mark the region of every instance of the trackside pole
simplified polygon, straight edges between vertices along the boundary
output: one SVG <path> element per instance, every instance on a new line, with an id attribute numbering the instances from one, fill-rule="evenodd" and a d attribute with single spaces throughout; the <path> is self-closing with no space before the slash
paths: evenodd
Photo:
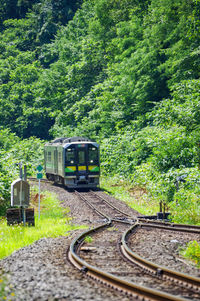
<path id="1" fill-rule="evenodd" d="M 40 219 L 40 178 L 39 180 L 39 193 L 38 206 L 38 219 Z"/>
<path id="2" fill-rule="evenodd" d="M 43 168 L 40 164 L 38 167 L 37 165 L 37 169 L 36 167 L 38 173 L 37 174 L 37 178 L 39 181 L 39 188 L 38 203 L 38 219 L 40 219 L 40 189 L 41 191 L 40 178 L 41 180 L 43 176 L 41 172 Z"/>
<path id="3" fill-rule="evenodd" d="M 22 162 L 19 163 L 20 175 L 20 180 L 21 178 L 20 187 L 20 204 L 21 214 L 23 221 L 24 227 L 26 224 L 26 214 L 25 207 L 23 203 L 23 197 L 25 196 L 22 196 L 22 192 L 24 194 L 22 186 L 22 183 L 23 177 L 25 181 L 25 177 L 26 169 L 24 166 L 24 173 L 23 175 Z"/>

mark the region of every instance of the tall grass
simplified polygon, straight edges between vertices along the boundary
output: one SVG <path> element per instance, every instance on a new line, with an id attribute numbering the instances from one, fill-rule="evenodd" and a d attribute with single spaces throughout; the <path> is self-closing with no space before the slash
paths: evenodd
<path id="1" fill-rule="evenodd" d="M 33 227 L 25 226 L 22 224 L 10 226 L 7 226 L 7 223 L 5 219 L 0 220 L 0 259 L 1 259 L 9 255 L 16 250 L 28 245 L 41 238 L 50 237 L 67 236 L 70 230 L 73 230 L 78 227 L 74 225 L 71 222 L 70 212 L 69 209 L 64 209 L 60 207 L 59 201 L 55 196 L 51 194 L 46 192 L 41 198 L 41 208 L 40 219 L 38 219 L 37 204 L 37 197 L 33 198 L 33 202 L 32 204 L 35 208 L 35 226 Z"/>
<path id="2" fill-rule="evenodd" d="M 101 177 L 101 188 L 108 192 L 118 199 L 122 200 L 123 201 L 130 207 L 137 211 L 142 215 L 153 215 L 159 212 L 159 204 L 158 200 L 149 199 L 147 193 L 144 189 L 140 188 L 133 188 L 129 182 L 124 179 L 120 179 L 120 177 L 112 177 L 108 178 L 104 177 Z"/>
<path id="3" fill-rule="evenodd" d="M 145 190 L 141 188 L 132 186 L 129 182 L 123 179 L 111 177 L 112 178 L 101 177 L 101 188 L 115 196 L 117 198 L 125 202 L 127 205 L 141 213 L 141 214 L 148 215 L 156 214 L 159 210 L 159 200 L 157 199 L 150 198 Z M 182 192 L 181 197 L 177 198 L 179 204 L 177 207 L 176 201 L 170 203 L 171 218 L 173 222 L 179 223 L 192 224 L 200 225 L 199 204 L 199 199 L 196 200 L 194 196 L 192 200 L 190 197 L 192 195 L 187 196 L 187 192 L 185 192 L 186 198 L 183 191 Z M 195 265 L 200 269 L 200 243 L 196 241 L 190 241 L 187 245 L 187 247 L 181 250 L 181 255 L 187 259 L 192 260 Z"/>

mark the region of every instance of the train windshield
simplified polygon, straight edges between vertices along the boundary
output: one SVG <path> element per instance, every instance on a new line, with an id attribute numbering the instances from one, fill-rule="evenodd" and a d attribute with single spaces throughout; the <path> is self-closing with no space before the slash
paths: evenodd
<path id="1" fill-rule="evenodd" d="M 71 148 L 66 149 L 66 164 L 70 165 L 71 164 L 75 164 L 75 148 L 73 147 L 69 147 Z"/>
<path id="2" fill-rule="evenodd" d="M 89 145 L 88 150 L 89 165 L 90 164 L 98 164 L 98 150 L 95 146 L 91 145 Z"/>

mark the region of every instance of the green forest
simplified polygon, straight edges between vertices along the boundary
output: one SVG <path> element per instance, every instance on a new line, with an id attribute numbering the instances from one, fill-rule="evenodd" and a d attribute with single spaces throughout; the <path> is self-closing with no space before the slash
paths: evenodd
<path id="1" fill-rule="evenodd" d="M 10 202 L 10 183 L 18 176 L 19 170 L 17 164 L 21 161 L 28 165 L 29 174 L 33 174 L 37 165 L 42 163 L 44 142 L 56 137 L 85 136 L 95 140 L 101 144 L 101 169 L 103 175 L 128 181 L 132 188 L 136 187 L 145 190 L 149 199 L 166 201 L 174 213 L 179 212 L 174 219 L 179 222 L 200 224 L 200 60 L 200 0 L 56 0 L 0 0 L 0 215 L 5 214 L 5 210 Z"/>

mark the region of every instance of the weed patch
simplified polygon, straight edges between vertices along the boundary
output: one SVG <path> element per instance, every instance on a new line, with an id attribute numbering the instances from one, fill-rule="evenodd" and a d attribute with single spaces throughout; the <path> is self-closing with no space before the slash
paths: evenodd
<path id="1" fill-rule="evenodd" d="M 11 226 L 7 226 L 6 220 L 4 217 L 0 222 L 0 259 L 1 259 L 9 255 L 14 251 L 23 247 L 29 245 L 35 241 L 45 237 L 49 237 L 68 236 L 69 231 L 82 227 L 71 224 L 71 217 L 69 216 L 70 210 L 61 208 L 59 201 L 56 196 L 49 193 L 45 193 L 41 198 L 41 208 L 40 219 L 38 219 L 38 214 L 36 205 L 37 201 L 33 204 L 35 208 L 35 227 L 24 227 L 23 224 L 15 225 Z"/>
<path id="2" fill-rule="evenodd" d="M 84 240 L 84 241 L 88 243 L 92 243 L 93 239 L 91 236 L 86 236 Z"/>
<path id="3" fill-rule="evenodd" d="M 119 178 L 121 177 L 105 178 L 105 177 L 101 179 L 101 187 L 110 194 L 111 194 L 118 199 L 122 200 L 123 201 L 129 206 L 142 214 L 147 215 L 151 215 L 156 214 L 159 210 L 159 204 L 157 200 L 153 200 L 149 198 L 148 197 L 147 191 L 143 188 L 138 186 L 136 187 L 131 186 L 129 182 Z"/>
<path id="4" fill-rule="evenodd" d="M 182 256 L 183 256 L 188 259 L 193 261 L 197 266 L 199 269 L 200 267 L 200 244 L 196 241 L 192 241 L 188 243 L 186 249 L 185 249 L 180 252 Z"/>

